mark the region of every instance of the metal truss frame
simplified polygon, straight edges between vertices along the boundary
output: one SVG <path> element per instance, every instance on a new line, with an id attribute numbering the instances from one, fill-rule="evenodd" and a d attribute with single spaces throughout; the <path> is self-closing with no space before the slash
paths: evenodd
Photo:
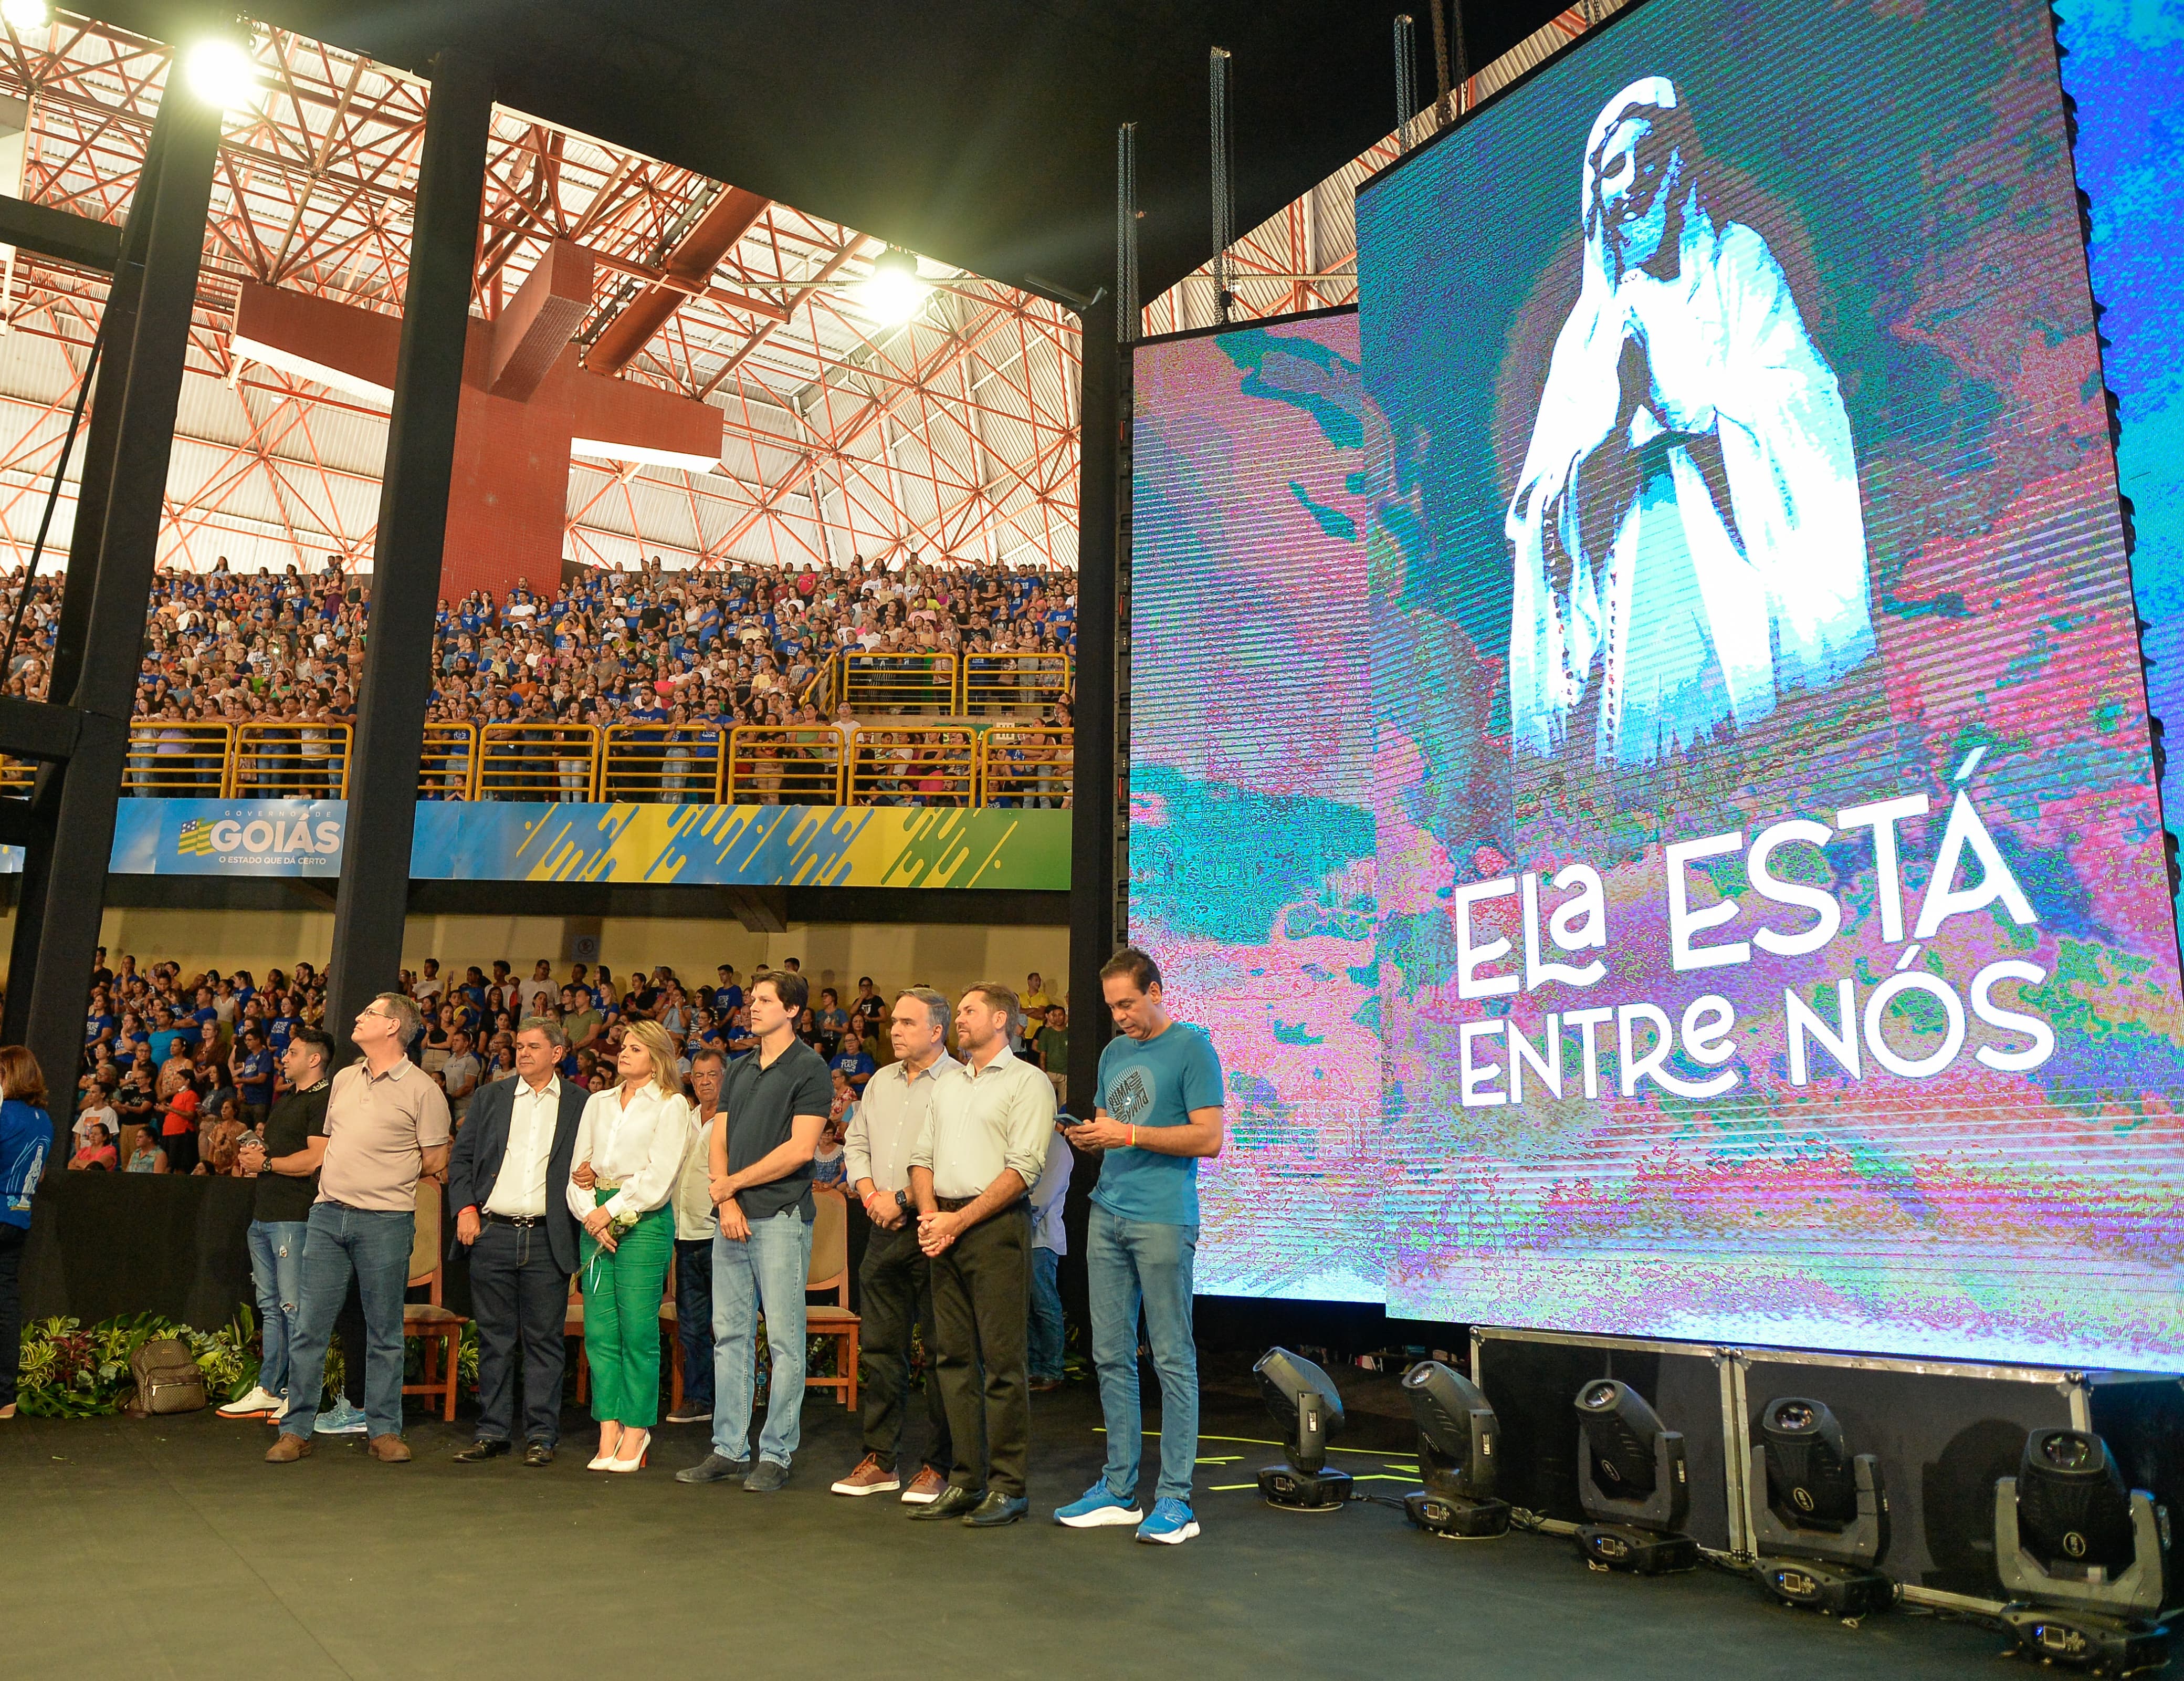
<path id="1" fill-rule="evenodd" d="M 682 295 L 621 375 L 711 402 L 725 414 L 723 462 L 710 472 L 578 460 L 572 463 L 564 555 L 606 564 L 660 553 L 700 566 L 906 556 L 1073 566 L 1077 543 L 1078 327 L 1072 312 L 1040 297 L 926 262 L 937 289 L 919 315 L 900 327 L 877 327 L 848 291 L 885 248 L 861 232 L 772 204 L 700 280 L 691 281 L 669 259 L 727 187 L 697 174 L 498 107 L 493 126 L 472 313 L 493 316 L 554 239 L 576 241 L 593 254 L 595 295 L 577 343 L 588 346 L 635 298 L 663 287 Z M 429 87 L 414 78 L 297 34 L 259 25 L 253 40 L 264 96 L 225 126 L 192 332 L 179 450 L 162 533 L 163 559 L 206 567 L 224 541 L 245 539 L 309 567 L 326 553 L 370 561 L 385 408 L 235 357 L 231 339 L 240 282 L 252 279 L 393 315 L 401 308 Z M 113 223 L 126 213 L 171 55 L 167 46 L 68 13 L 26 32 L 0 24 L 0 90 L 29 106 L 23 198 Z M 21 561 L 105 296 L 106 278 L 26 253 L 17 253 L 0 330 L 55 342 L 63 360 L 20 355 L 0 385 L 0 560 Z"/>

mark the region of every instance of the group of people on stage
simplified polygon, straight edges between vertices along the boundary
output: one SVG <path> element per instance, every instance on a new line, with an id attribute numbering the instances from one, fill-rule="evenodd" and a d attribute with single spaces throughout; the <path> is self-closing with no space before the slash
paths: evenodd
<path id="1" fill-rule="evenodd" d="M 481 1088 L 455 1134 L 444 1092 L 405 1054 L 421 1019 L 410 997 L 382 993 L 355 1019 L 356 1064 L 329 1076 L 332 1045 L 317 1030 L 298 1030 L 282 1055 L 287 1086 L 254 1152 L 254 1260 L 275 1282 L 258 1388 L 227 1411 L 273 1418 L 279 1432 L 267 1460 L 289 1463 L 310 1454 L 329 1340 L 348 1313 L 356 1324 L 369 1452 L 389 1463 L 411 1457 L 401 1434 L 403 1313 L 420 1176 L 445 1176 L 455 1243 L 467 1248 L 479 1355 L 477 1437 L 454 1457 L 474 1464 L 516 1452 L 519 1374 L 523 1462 L 549 1465 L 557 1453 L 570 1280 L 579 1287 L 599 1439 L 590 1469 L 628 1474 L 644 1467 L 660 1409 L 660 1308 L 670 1268 L 710 1272 L 711 1447 L 677 1479 L 771 1493 L 788 1483 L 800 1441 L 816 1153 L 833 1098 L 827 1064 L 796 1032 L 809 993 L 801 975 L 778 971 L 755 980 L 747 997 L 755 1049 L 733 1061 L 712 1047 L 690 1055 L 687 1094 L 672 1040 L 655 1021 L 629 1023 L 608 1089 L 591 1092 L 562 1078 L 566 1031 L 552 1015 L 526 1018 L 515 1033 L 515 1072 Z M 1086 1248 L 1093 1350 L 1107 1428 L 1108 1460 L 1099 1483 L 1053 1514 L 1068 1527 L 1134 1524 L 1139 1539 L 1175 1544 L 1199 1533 L 1190 1499 L 1199 1405 L 1190 1301 L 1197 1232 L 1196 1164 L 1223 1148 L 1222 1074 L 1208 1036 L 1167 1016 L 1154 960 L 1126 947 L 1101 969 L 1102 994 L 1120 1034 L 1101 1053 L 1095 1116 L 1058 1116 L 1054 1083 L 1010 1048 L 1022 1004 L 1010 987 L 981 983 L 955 1003 L 925 986 L 899 993 L 888 1025 L 896 1060 L 871 1076 L 847 1131 L 845 1181 L 872 1226 L 861 1268 L 863 1458 L 831 1488 L 850 1497 L 898 1492 L 914 1518 L 998 1527 L 1025 1516 L 1034 1340 L 1047 1374 L 1058 1365 L 1058 1332 L 1034 1300 L 1050 1297 L 1073 1148 L 1101 1158 Z M 1162 1390 L 1161 1466 L 1150 1514 L 1139 1506 L 1139 1325 L 1141 1310 Z M 906 1485 L 901 1473 L 913 1326 L 932 1356 L 925 1447 Z M 771 1360 L 766 1416 L 753 1448 L 757 1334 L 763 1313 Z"/>

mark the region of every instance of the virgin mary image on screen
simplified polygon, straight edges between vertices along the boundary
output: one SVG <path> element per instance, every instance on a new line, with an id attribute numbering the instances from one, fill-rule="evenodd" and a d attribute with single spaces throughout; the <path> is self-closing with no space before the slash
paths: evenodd
<path id="1" fill-rule="evenodd" d="M 1582 165 L 1583 256 L 1579 299 L 1557 336 L 1519 481 L 1506 518 L 1514 567 L 1509 674 L 1513 735 L 1519 759 L 1589 760 L 1609 770 L 1650 765 L 1752 728 L 1793 691 L 1825 690 L 1874 651 L 1866 548 L 1850 428 L 1836 379 L 1808 334 L 1782 270 L 1758 232 L 1715 216 L 1690 115 L 1669 80 L 1651 76 L 1616 93 L 1591 126 Z"/>

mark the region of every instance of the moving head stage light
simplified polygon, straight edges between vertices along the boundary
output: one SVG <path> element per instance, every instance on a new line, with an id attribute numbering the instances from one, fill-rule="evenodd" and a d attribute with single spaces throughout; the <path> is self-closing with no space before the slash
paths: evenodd
<path id="1" fill-rule="evenodd" d="M 2158 1622 L 2164 1589 L 2168 1516 L 2144 1490 L 2128 1490 L 2103 1438 L 2089 1432 L 2052 1427 L 2031 1432 L 2017 1476 L 1997 1483 L 1994 1525 L 1997 1571 L 2014 1600 L 2001 1613 L 2021 1656 L 2112 1676 L 2157 1667 L 2166 1662 L 2169 1634 Z"/>
<path id="2" fill-rule="evenodd" d="M 1859 1617 L 1893 1604 L 1895 1586 L 1875 1567 L 1886 1551 L 1889 1538 L 1886 1496 L 1878 1460 L 1872 1455 L 1847 1455 L 1842 1427 L 1824 1403 L 1794 1396 L 1770 1400 L 1761 1413 L 1755 1441 L 1749 1444 L 1751 1486 L 1765 1489 L 1765 1504 L 1754 1514 L 1760 1583 L 1777 1600 L 1843 1617 Z"/>
<path id="3" fill-rule="evenodd" d="M 1439 1535 L 1473 1539 L 1502 1535 L 1510 1527 L 1509 1504 L 1493 1498 L 1498 1427 L 1493 1409 L 1474 1383 L 1444 1363 L 1429 1360 L 1413 1365 L 1402 1380 L 1418 1426 L 1419 1460 L 1425 1487 L 1404 1497 L 1406 1513 L 1416 1526 Z"/>
<path id="4" fill-rule="evenodd" d="M 1340 1431 L 1345 1416 L 1336 1387 L 1323 1371 L 1312 1362 L 1279 1347 L 1269 1350 L 1253 1368 L 1269 1410 L 1284 1432 L 1286 1466 L 1268 1466 L 1258 1472 L 1258 1486 L 1268 1505 L 1284 1509 L 1316 1511 L 1337 1510 L 1351 1498 L 1352 1479 L 1348 1473 L 1326 1467 L 1327 1443 Z"/>
<path id="5" fill-rule="evenodd" d="M 1577 1395 L 1580 1502 L 1592 1522 L 1580 1527 L 1574 1535 L 1581 1555 L 1596 1567 L 1652 1574 L 1695 1568 L 1698 1561 L 1697 1543 L 1680 1529 L 1688 1515 L 1690 1497 L 1684 1439 L 1680 1432 L 1667 1430 L 1643 1398 L 1620 1380 L 1602 1379 L 1588 1382 Z"/>

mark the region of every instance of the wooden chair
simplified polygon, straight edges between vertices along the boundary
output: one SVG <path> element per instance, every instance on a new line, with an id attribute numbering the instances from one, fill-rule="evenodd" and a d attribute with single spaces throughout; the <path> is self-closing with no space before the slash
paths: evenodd
<path id="1" fill-rule="evenodd" d="M 442 1242 L 443 1197 L 440 1183 L 421 1176 L 416 1188 L 415 1237 L 408 1270 L 410 1287 L 429 1287 L 429 1302 L 404 1304 L 404 1337 L 418 1338 L 422 1345 L 421 1382 L 404 1384 L 402 1393 L 442 1397 L 443 1420 L 452 1421 L 454 1417 L 461 1331 L 470 1320 L 441 1304 L 443 1259 Z"/>
<path id="2" fill-rule="evenodd" d="M 850 1310 L 847 1199 L 842 1190 L 827 1187 L 813 1190 L 816 1209 L 811 1262 L 807 1275 L 807 1294 L 835 1293 L 834 1303 L 806 1305 L 807 1329 L 811 1334 L 834 1338 L 837 1349 L 836 1377 L 806 1376 L 806 1388 L 833 1388 L 842 1392 L 844 1405 L 850 1412 L 857 1411 L 861 1327 L 860 1316 Z"/>

